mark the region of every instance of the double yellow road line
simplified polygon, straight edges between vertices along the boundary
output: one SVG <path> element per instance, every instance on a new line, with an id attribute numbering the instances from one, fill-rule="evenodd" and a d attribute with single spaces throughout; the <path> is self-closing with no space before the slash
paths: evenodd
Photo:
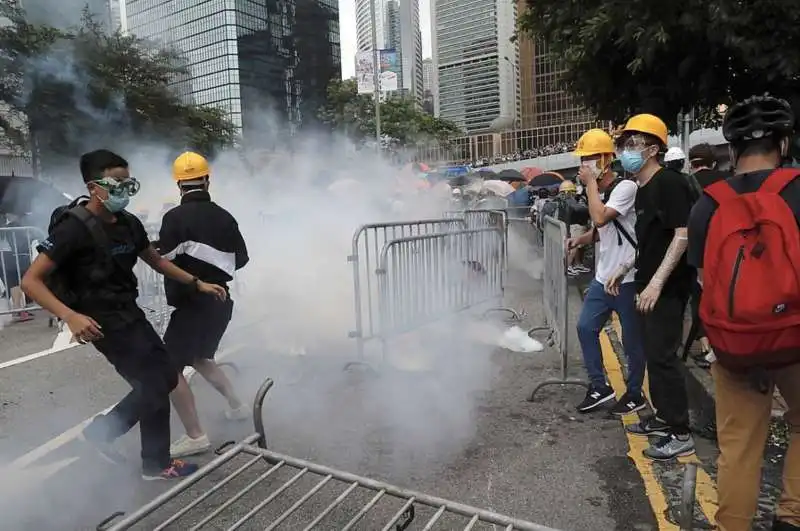
<path id="1" fill-rule="evenodd" d="M 677 531 L 679 527 L 668 521 L 666 517 L 669 506 L 664 489 L 659 482 L 654 470 L 653 463 L 644 456 L 643 452 L 649 445 L 647 438 L 633 436 L 626 431 L 629 448 L 629 456 L 633 461 L 643 480 L 646 492 L 659 527 L 659 531 Z M 626 388 L 621 364 L 607 333 L 602 329 L 600 336 L 601 347 L 604 364 L 609 381 L 617 396 L 621 396 Z M 696 501 L 711 525 L 715 525 L 715 515 L 717 507 L 717 494 L 714 482 L 705 470 L 699 465 L 697 476 Z M 638 414 L 622 416 L 623 427 L 639 422 Z M 612 325 L 618 338 L 622 338 L 620 323 L 615 313 L 612 317 Z M 682 463 L 701 463 L 695 455 L 678 459 Z M 651 404 L 648 382 L 645 376 L 644 393 Z"/>

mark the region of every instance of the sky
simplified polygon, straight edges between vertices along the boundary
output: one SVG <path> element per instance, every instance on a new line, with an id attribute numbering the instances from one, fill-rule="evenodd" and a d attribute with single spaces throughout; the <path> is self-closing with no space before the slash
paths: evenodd
<path id="1" fill-rule="evenodd" d="M 357 50 L 355 8 L 355 0 L 339 0 L 340 28 L 342 68 L 342 79 L 349 79 L 355 75 L 355 55 Z M 422 35 L 423 57 L 428 58 L 432 56 L 431 41 L 430 0 L 420 0 L 420 22 Z"/>

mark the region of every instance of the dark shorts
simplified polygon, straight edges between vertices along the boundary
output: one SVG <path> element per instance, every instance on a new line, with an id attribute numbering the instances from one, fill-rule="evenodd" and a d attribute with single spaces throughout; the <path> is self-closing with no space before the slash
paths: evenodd
<path id="1" fill-rule="evenodd" d="M 220 301 L 210 296 L 204 296 L 194 299 L 189 303 L 176 308 L 171 315 L 167 329 L 164 335 L 164 342 L 175 365 L 180 369 L 193 364 L 196 360 L 213 359 L 218 349 L 221 340 L 231 319 L 234 305 L 230 298 L 225 301 Z"/>

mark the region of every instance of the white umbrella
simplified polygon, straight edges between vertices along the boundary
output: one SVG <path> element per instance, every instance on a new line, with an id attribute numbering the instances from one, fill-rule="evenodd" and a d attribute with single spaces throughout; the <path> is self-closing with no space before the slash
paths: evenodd
<path id="1" fill-rule="evenodd" d="M 498 180 L 488 180 L 484 181 L 482 189 L 485 192 L 490 192 L 496 195 L 501 197 L 505 197 L 513 193 L 515 190 L 512 185 L 506 182 Z"/>

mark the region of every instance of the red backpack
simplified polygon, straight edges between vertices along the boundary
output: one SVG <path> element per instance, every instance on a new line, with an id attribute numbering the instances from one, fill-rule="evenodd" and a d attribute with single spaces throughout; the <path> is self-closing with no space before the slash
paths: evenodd
<path id="1" fill-rule="evenodd" d="M 700 316 L 715 354 L 722 365 L 734 370 L 755 367 L 772 368 L 800 362 L 800 230 L 793 211 L 779 193 L 800 174 L 800 170 L 778 169 L 771 174 L 756 192 L 739 194 L 725 181 L 716 182 L 704 191 L 719 204 L 711 219 L 704 252 L 703 291 L 700 306 Z"/>

